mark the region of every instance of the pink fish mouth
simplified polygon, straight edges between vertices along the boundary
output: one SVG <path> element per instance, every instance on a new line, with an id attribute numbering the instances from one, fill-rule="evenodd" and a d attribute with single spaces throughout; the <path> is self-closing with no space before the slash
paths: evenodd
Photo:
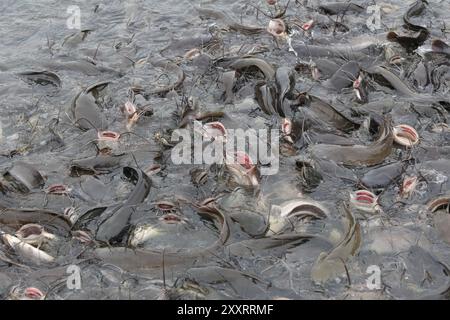
<path id="1" fill-rule="evenodd" d="M 160 201 L 155 203 L 156 208 L 164 212 L 167 212 L 172 211 L 177 209 L 176 205 L 168 201 Z"/>
<path id="2" fill-rule="evenodd" d="M 369 191 L 365 190 L 359 190 L 352 193 L 350 195 L 350 200 L 353 205 L 358 209 L 364 210 L 365 211 L 375 211 L 378 206 L 378 198 L 376 195 Z"/>
<path id="3" fill-rule="evenodd" d="M 285 135 L 290 135 L 292 131 L 292 124 L 291 120 L 287 118 L 283 118 L 282 123 L 282 130 Z"/>
<path id="4" fill-rule="evenodd" d="M 181 217 L 175 214 L 169 213 L 167 213 L 160 217 L 160 220 L 167 224 L 177 224 L 182 222 L 182 221 Z"/>
<path id="5" fill-rule="evenodd" d="M 220 122 L 216 121 L 217 122 L 213 122 L 207 123 L 203 126 L 206 131 L 207 136 L 214 137 L 223 136 L 221 137 L 226 137 L 227 135 L 227 131 L 224 125 Z"/>
<path id="6" fill-rule="evenodd" d="M 24 296 L 27 298 L 35 300 L 39 300 L 43 299 L 45 295 L 42 292 L 42 291 L 37 288 L 33 287 L 29 287 L 24 290 Z"/>
<path id="7" fill-rule="evenodd" d="M 119 140 L 120 136 L 120 134 L 112 131 L 102 131 L 98 132 L 98 139 L 102 141 L 108 141 L 115 142 Z"/>
<path id="8" fill-rule="evenodd" d="M 145 171 L 146 174 L 149 175 L 153 175 L 159 173 L 161 170 L 161 166 L 158 164 L 152 164 L 154 165 L 150 165 Z"/>
<path id="9" fill-rule="evenodd" d="M 47 193 L 57 195 L 66 195 L 68 194 L 70 190 L 65 185 L 59 184 L 48 186 Z"/>
<path id="10" fill-rule="evenodd" d="M 291 120 L 287 118 L 283 118 L 281 128 L 282 128 L 283 138 L 288 142 L 293 144 L 294 142 L 291 136 L 290 136 L 292 132 L 292 122 Z"/>
<path id="11" fill-rule="evenodd" d="M 414 177 L 406 177 L 403 182 L 400 190 L 400 194 L 402 197 L 406 197 L 410 195 L 414 190 L 416 187 L 419 180 L 417 176 L 412 176 Z"/>
<path id="12" fill-rule="evenodd" d="M 127 101 L 124 106 L 124 110 L 127 115 L 130 116 L 131 116 L 137 112 L 137 110 L 135 106 L 132 102 L 128 101 Z"/>
<path id="13" fill-rule="evenodd" d="M 72 234 L 73 238 L 76 239 L 82 243 L 89 243 L 93 241 L 93 240 L 89 233 L 85 231 L 81 230 L 75 230 L 77 231 L 73 231 Z"/>
<path id="14" fill-rule="evenodd" d="M 402 125 L 395 126 L 393 131 L 394 135 L 394 139 L 396 143 L 403 146 L 410 147 L 416 145 L 419 141 L 419 136 L 416 130 L 412 127 L 408 125 L 400 124 Z"/>
<path id="15" fill-rule="evenodd" d="M 360 77 L 359 75 L 358 77 L 353 83 L 353 88 L 355 89 L 359 89 L 361 85 L 362 79 L 361 75 Z"/>
<path id="16" fill-rule="evenodd" d="M 240 184 L 256 186 L 259 184 L 258 179 L 258 172 L 257 167 L 252 160 L 248 154 L 244 152 L 239 151 L 235 152 L 233 156 L 229 155 L 226 156 L 226 165 L 229 172 L 231 172 L 234 177 L 241 181 L 246 181 Z"/>
<path id="17" fill-rule="evenodd" d="M 249 155 L 244 152 L 236 152 L 235 155 L 235 161 L 243 167 L 248 170 L 251 170 L 254 166 L 254 164 Z"/>

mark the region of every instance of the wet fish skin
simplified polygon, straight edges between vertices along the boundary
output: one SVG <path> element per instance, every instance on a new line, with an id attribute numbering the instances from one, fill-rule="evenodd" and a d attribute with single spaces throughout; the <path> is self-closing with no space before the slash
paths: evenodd
<path id="1" fill-rule="evenodd" d="M 234 21 L 227 13 L 211 8 L 199 7 L 195 6 L 195 8 L 199 13 L 199 14 L 207 17 L 216 19 L 224 23 L 231 29 L 240 32 L 244 34 L 259 34 L 265 32 L 264 28 L 248 26 L 243 25 Z"/>
<path id="2" fill-rule="evenodd" d="M 420 15 L 426 8 L 425 4 L 429 4 L 424 0 L 417 0 L 416 2 L 411 5 L 405 13 L 403 17 L 404 25 L 406 28 L 415 31 L 419 31 L 423 30 L 428 32 L 428 30 L 424 27 L 419 25 L 413 24 L 410 20 L 411 17 Z"/>
<path id="3" fill-rule="evenodd" d="M 221 225 L 220 230 L 219 239 L 207 248 L 197 248 L 190 250 L 180 250 L 172 251 L 168 248 L 164 250 L 150 250 L 136 249 L 125 247 L 102 247 L 94 249 L 94 256 L 106 262 L 114 264 L 128 270 L 146 270 L 162 267 L 162 256 L 164 251 L 164 258 L 165 266 L 173 266 L 191 263 L 195 260 L 198 260 L 208 256 L 217 251 L 217 249 L 225 244 L 228 239 L 230 233 L 229 222 L 229 218 L 222 212 L 216 208 L 207 206 L 209 207 L 198 207 L 197 212 L 201 215 L 215 221 Z"/>
<path id="4" fill-rule="evenodd" d="M 328 253 L 322 252 L 316 261 L 311 271 L 311 276 L 314 281 L 319 283 L 323 283 L 335 276 L 339 276 L 345 272 L 345 268 L 344 263 L 350 256 L 354 256 L 358 251 L 361 244 L 361 228 L 359 223 L 350 209 L 347 203 L 343 206 L 346 216 L 347 223 L 345 235 L 341 241 Z"/>
<path id="5" fill-rule="evenodd" d="M 134 211 L 134 207 L 145 199 L 150 191 L 151 185 L 151 180 L 142 170 L 129 167 L 124 167 L 123 170 L 124 175 L 134 183 L 135 187 L 125 202 L 122 204 L 108 208 L 102 214 L 102 216 L 106 216 L 99 224 L 95 236 L 97 240 L 108 243 L 120 242 L 129 229 L 130 228 L 129 219 Z"/>
<path id="6" fill-rule="evenodd" d="M 310 141 L 315 144 L 319 143 L 320 144 L 343 145 L 352 146 L 350 145 L 355 145 L 355 141 L 344 136 L 338 135 L 331 133 L 325 133 L 314 131 L 307 131 L 305 134 L 307 135 L 308 141 Z"/>
<path id="7" fill-rule="evenodd" d="M 13 236 L 8 234 L 4 234 L 0 237 L 2 237 L 3 242 L 9 245 L 16 253 L 22 257 L 27 259 L 38 265 L 53 263 L 56 259 L 45 252 L 32 246 Z"/>
<path id="8" fill-rule="evenodd" d="M 390 119 L 385 119 L 380 130 L 380 134 L 378 140 L 368 146 L 361 145 L 347 146 L 341 146 L 322 144 L 315 145 L 311 147 L 311 151 L 314 157 L 321 159 L 331 160 L 339 164 L 348 165 L 375 165 L 381 163 L 391 152 L 394 139 L 393 134 L 393 130 Z"/>
<path id="9" fill-rule="evenodd" d="M 227 104 L 232 103 L 234 97 L 233 93 L 233 89 L 235 82 L 236 72 L 234 71 L 227 71 L 222 74 L 222 83 L 224 90 L 225 99 L 224 103 Z"/>
<path id="10" fill-rule="evenodd" d="M 14 163 L 12 168 L 7 171 L 4 175 L 5 178 L 9 180 L 13 180 L 18 182 L 18 187 L 24 192 L 28 192 L 33 189 L 44 186 L 45 182 L 42 176 L 39 171 L 35 169 L 32 165 L 22 161 L 18 161 Z"/>
<path id="11" fill-rule="evenodd" d="M 314 112 L 318 118 L 333 125 L 336 129 L 341 130 L 345 132 L 351 131 L 359 128 L 359 125 L 350 119 L 345 116 L 334 107 L 328 103 L 324 101 L 319 97 L 310 95 L 308 93 L 307 97 L 308 105 L 308 109 Z"/>
<path id="12" fill-rule="evenodd" d="M 445 55 L 450 55 L 450 46 L 442 40 L 436 39 L 432 41 L 432 48 L 433 52 L 437 52 L 447 54 Z"/>
<path id="13" fill-rule="evenodd" d="M 149 90 L 144 90 L 146 97 L 157 94 L 159 95 L 163 95 L 167 93 L 180 87 L 183 83 L 186 77 L 184 71 L 181 67 L 167 59 L 154 59 L 150 61 L 153 67 L 160 68 L 164 70 L 165 72 L 169 71 L 175 73 L 177 76 L 177 80 L 171 84 L 158 88 L 153 88 Z"/>
<path id="14" fill-rule="evenodd" d="M 226 248 L 227 253 L 231 255 L 246 258 L 257 256 L 263 252 L 269 250 L 273 256 L 277 251 L 282 255 L 288 248 L 293 248 L 309 241 L 315 237 L 313 234 L 301 233 L 291 233 L 287 234 L 271 235 L 263 238 L 244 240 L 230 244 Z"/>
<path id="15" fill-rule="evenodd" d="M 313 68 L 315 68 L 318 72 L 318 80 L 321 78 L 328 78 L 335 74 L 340 67 L 339 65 L 332 60 L 328 59 L 315 59 L 314 62 Z"/>
<path id="16" fill-rule="evenodd" d="M 337 14 L 350 12 L 361 13 L 365 11 L 365 8 L 357 4 L 350 2 L 328 2 L 328 3 L 320 5 L 318 8 L 320 13 L 321 12 L 330 15 L 335 15 Z"/>
<path id="17" fill-rule="evenodd" d="M 295 73 L 293 69 L 289 67 L 281 67 L 276 70 L 275 77 L 275 79 L 279 95 L 280 100 L 280 104 L 284 101 L 285 97 L 289 99 L 295 86 Z"/>
<path id="18" fill-rule="evenodd" d="M 50 61 L 46 61 L 42 63 L 43 66 L 52 70 L 58 70 L 56 71 L 65 70 L 77 72 L 84 74 L 88 76 L 96 76 L 100 75 L 104 73 L 110 74 L 121 78 L 124 74 L 123 72 L 109 68 L 110 67 L 96 65 L 86 60 L 79 60 L 58 62 L 55 59 Z"/>
<path id="19" fill-rule="evenodd" d="M 344 59 L 350 61 L 352 60 L 357 61 L 373 61 L 372 57 L 364 52 L 373 47 L 368 44 L 360 48 L 354 45 L 349 44 L 345 46 L 329 46 L 311 45 L 299 44 L 292 47 L 296 53 L 297 53 L 298 57 L 307 58 L 321 58 Z M 375 46 L 375 43 L 372 45 Z"/>
<path id="20" fill-rule="evenodd" d="M 96 103 L 94 98 L 88 94 L 81 93 L 76 99 L 73 112 L 76 123 L 82 130 L 88 130 L 93 128 L 99 130 L 105 130 L 105 122 L 102 117 L 101 112 Z"/>
<path id="21" fill-rule="evenodd" d="M 428 38 L 430 34 L 428 30 L 420 30 L 418 34 L 414 36 L 405 36 L 399 35 L 393 31 L 389 32 L 387 36 L 389 41 L 396 42 L 400 44 L 403 48 L 405 48 L 408 53 L 411 53 L 423 44 Z"/>
<path id="22" fill-rule="evenodd" d="M 362 178 L 361 177 L 361 182 L 365 187 L 370 188 L 382 188 L 386 187 L 395 182 L 406 169 L 408 163 L 404 162 L 394 162 L 371 170 L 364 174 Z"/>
<path id="23" fill-rule="evenodd" d="M 232 286 L 239 298 L 259 297 L 257 296 L 267 297 L 267 291 L 270 290 L 270 286 L 268 282 L 262 280 L 256 276 L 248 273 L 237 270 L 215 266 L 210 266 L 206 267 L 195 267 L 187 270 L 188 277 L 201 284 L 204 283 L 210 284 L 223 283 L 228 283 L 228 285 Z"/>
<path id="24" fill-rule="evenodd" d="M 164 53 L 168 50 L 168 53 L 174 53 L 179 56 L 183 56 L 188 50 L 195 48 L 200 48 L 205 47 L 209 44 L 215 40 L 215 39 L 212 35 L 208 34 L 209 35 L 205 35 L 193 38 L 185 38 L 174 40 L 168 45 L 159 52 Z"/>
<path id="25" fill-rule="evenodd" d="M 56 227 L 61 231 L 64 231 L 69 234 L 72 224 L 69 219 L 65 216 L 61 214 L 55 212 L 42 209 L 22 208 L 7 208 L 0 205 L 0 223 L 6 225 L 14 227 L 19 228 L 23 225 L 31 223 L 39 223 L 45 225 Z"/>
<path id="26" fill-rule="evenodd" d="M 267 83 L 264 81 L 260 81 L 255 86 L 255 97 L 262 111 L 269 115 L 274 115 L 278 114 L 282 117 L 285 116 L 283 112 L 278 109 L 278 94 L 276 89 L 271 83 Z"/>
<path id="27" fill-rule="evenodd" d="M 269 63 L 262 59 L 256 58 L 239 58 L 241 59 L 237 59 L 230 64 L 229 67 L 230 68 L 234 70 L 239 70 L 251 67 L 257 67 L 264 75 L 267 80 L 272 80 L 275 76 L 275 71 L 274 69 Z"/>
<path id="28" fill-rule="evenodd" d="M 91 174 L 109 173 L 113 171 L 119 167 L 125 155 L 101 155 L 103 154 L 97 156 L 74 160 L 71 161 L 70 166 L 71 176 L 78 176 L 80 172 L 91 172 Z"/>

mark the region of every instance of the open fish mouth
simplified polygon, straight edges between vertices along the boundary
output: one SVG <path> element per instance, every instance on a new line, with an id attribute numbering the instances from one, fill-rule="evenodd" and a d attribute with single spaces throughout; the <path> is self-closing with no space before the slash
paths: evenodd
<path id="1" fill-rule="evenodd" d="M 112 131 L 100 131 L 98 134 L 98 139 L 102 141 L 107 141 L 116 142 L 119 140 L 120 136 L 120 134 Z"/>
<path id="2" fill-rule="evenodd" d="M 433 213 L 439 210 L 445 209 L 449 210 L 448 209 L 450 205 L 450 196 L 443 196 L 439 197 L 430 201 L 427 205 L 428 210 Z"/>
<path id="3" fill-rule="evenodd" d="M 56 239 L 55 235 L 45 231 L 43 226 L 42 226 L 38 224 L 25 224 L 27 225 L 23 225 L 16 233 L 16 236 L 25 242 L 31 244 L 39 244 L 47 240 L 52 240 Z"/>
<path id="4" fill-rule="evenodd" d="M 30 299 L 35 300 L 40 300 L 44 299 L 45 295 L 44 294 L 40 289 L 33 287 L 27 287 L 24 292 L 24 296 Z"/>
<path id="5" fill-rule="evenodd" d="M 71 189 L 64 185 L 60 184 L 55 184 L 49 186 L 46 191 L 48 194 L 59 195 L 66 195 L 70 193 Z"/>
<path id="6" fill-rule="evenodd" d="M 284 118 L 282 119 L 281 130 L 283 134 L 283 137 L 286 141 L 290 143 L 294 143 L 294 142 L 291 136 L 292 131 L 292 127 L 293 125 L 291 120 L 287 118 Z"/>
<path id="7" fill-rule="evenodd" d="M 45 299 L 45 295 L 39 288 L 33 287 L 27 287 L 24 289 L 18 286 L 14 286 L 10 291 L 8 297 L 8 299 L 13 300 L 41 300 Z"/>
<path id="8" fill-rule="evenodd" d="M 214 138 L 221 137 L 226 138 L 227 134 L 227 131 L 224 125 L 220 122 L 210 122 L 203 125 L 203 128 L 205 131 L 203 135 L 206 138 Z"/>
<path id="9" fill-rule="evenodd" d="M 350 193 L 350 203 L 357 209 L 369 212 L 374 212 L 380 209 L 379 205 L 378 204 L 378 197 L 373 193 L 369 191 L 365 190 L 359 190 L 354 192 Z"/>
<path id="10" fill-rule="evenodd" d="M 233 158 L 235 162 L 236 163 L 243 167 L 244 169 L 249 170 L 253 168 L 254 164 L 252 160 L 248 154 L 244 152 L 240 151 L 234 153 Z"/>
<path id="11" fill-rule="evenodd" d="M 272 19 L 274 20 L 270 20 L 267 29 L 267 31 L 271 34 L 276 37 L 281 37 L 286 36 L 286 27 L 284 21 L 281 19 Z"/>
<path id="12" fill-rule="evenodd" d="M 176 224 L 185 223 L 185 222 L 182 217 L 176 214 L 171 213 L 167 213 L 165 214 L 159 218 L 160 221 L 165 223 L 168 224 Z"/>
<path id="13" fill-rule="evenodd" d="M 136 113 L 137 111 L 136 107 L 131 101 L 127 101 L 124 106 L 124 112 L 130 117 Z"/>
<path id="14" fill-rule="evenodd" d="M 169 201 L 156 201 L 154 205 L 156 206 L 154 207 L 163 212 L 170 212 L 178 210 L 178 206 L 176 204 Z"/>
<path id="15" fill-rule="evenodd" d="M 400 194 L 403 198 L 405 198 L 411 195 L 414 191 L 418 184 L 419 180 L 420 179 L 416 176 L 413 176 L 409 177 L 405 177 L 405 179 L 404 179 L 401 187 Z"/>
<path id="16" fill-rule="evenodd" d="M 238 151 L 231 155 L 229 154 L 226 155 L 226 166 L 227 170 L 238 185 L 249 186 L 255 187 L 259 185 L 258 169 L 251 158 L 248 154 L 242 151 Z"/>
<path id="17" fill-rule="evenodd" d="M 389 59 L 389 63 L 393 65 L 399 65 L 403 63 L 405 59 L 399 55 L 395 55 L 393 56 Z"/>
<path id="18" fill-rule="evenodd" d="M 398 125 L 393 128 L 394 140 L 394 141 L 400 145 L 408 147 L 411 147 L 418 144 L 419 142 L 419 136 L 416 130 L 412 127 L 408 125 L 402 124 L 403 125 Z"/>

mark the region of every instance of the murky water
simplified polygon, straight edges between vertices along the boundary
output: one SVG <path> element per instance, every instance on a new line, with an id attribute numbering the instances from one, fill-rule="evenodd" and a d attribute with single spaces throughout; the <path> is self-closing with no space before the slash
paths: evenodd
<path id="1" fill-rule="evenodd" d="M 96 1 L 2 0 L 0 4 L 0 169 L 1 173 L 0 216 L 0 297 L 63 299 L 277 299 L 362 299 L 449 298 L 450 221 L 449 208 L 450 166 L 449 91 L 450 51 L 435 39 L 449 44 L 450 1 L 356 1 L 348 7 L 315 1 L 279 1 L 275 7 L 264 1 L 171 1 L 131 0 Z M 248 163 L 234 168 L 219 164 L 174 164 L 170 156 L 176 142 L 170 142 L 173 130 L 218 121 L 230 129 L 280 130 L 279 167 L 275 175 L 258 175 L 265 165 Z M 17 230 L 28 223 L 41 224 L 52 236 L 33 242 Z M 274 36 L 265 30 L 277 14 L 288 29 Z M 420 138 L 413 146 L 401 146 L 401 136 L 413 142 L 415 135 L 397 125 L 410 125 Z M 120 134 L 119 139 L 101 139 L 104 130 Z M 42 177 L 28 173 L 19 162 L 30 164 Z M 7 234 L 16 236 L 20 245 L 8 245 Z M 81 283 L 73 276 L 71 266 L 79 267 Z M 354 194 L 358 189 L 373 192 L 376 202 L 366 193 Z M 42 251 L 52 258 L 49 263 L 42 263 Z M 260 58 L 255 64 L 238 58 Z M 138 108 L 127 112 L 126 104 Z"/>

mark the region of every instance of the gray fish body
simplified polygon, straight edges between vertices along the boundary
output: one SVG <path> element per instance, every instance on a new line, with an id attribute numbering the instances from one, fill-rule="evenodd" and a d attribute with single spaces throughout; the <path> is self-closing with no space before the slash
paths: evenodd
<path id="1" fill-rule="evenodd" d="M 323 85 L 329 88 L 333 88 L 339 91 L 352 85 L 357 78 L 359 74 L 360 70 L 359 64 L 354 61 L 350 61 L 339 68 L 333 76 L 328 80 Z"/>
<path id="2" fill-rule="evenodd" d="M 266 79 L 270 80 L 274 78 L 275 74 L 275 70 L 274 69 L 269 63 L 262 59 L 256 58 L 242 58 L 234 61 L 229 65 L 230 68 L 234 70 L 238 70 L 247 68 L 251 67 L 255 67 L 259 69 L 264 75 Z"/>
<path id="3" fill-rule="evenodd" d="M 369 61 L 373 62 L 373 57 L 371 57 L 373 51 L 378 51 L 376 43 L 369 42 L 362 45 L 354 45 L 350 44 L 342 46 L 329 46 L 309 45 L 301 44 L 293 46 L 293 48 L 297 54 L 298 57 L 305 58 L 323 58 L 344 59 L 350 61 Z"/>
<path id="4" fill-rule="evenodd" d="M 311 276 L 314 281 L 319 283 L 323 283 L 334 277 L 341 275 L 345 272 L 345 261 L 351 256 L 355 255 L 361 244 L 361 226 L 347 205 L 345 205 L 344 208 L 346 213 L 347 223 L 345 234 L 342 240 L 328 253 L 322 252 L 314 264 L 311 272 Z"/>
<path id="5" fill-rule="evenodd" d="M 86 172 L 93 174 L 106 173 L 110 172 L 118 168 L 124 156 L 120 155 L 113 156 L 107 155 L 98 155 L 100 156 L 91 157 L 82 159 L 72 160 L 70 165 L 71 175 L 80 175 Z"/>
<path id="6" fill-rule="evenodd" d="M 47 71 L 43 71 L 35 72 L 37 71 L 34 71 L 30 72 L 23 72 L 18 75 L 25 79 L 28 83 L 32 83 L 41 85 L 45 85 L 44 86 L 49 84 L 56 88 L 56 92 L 60 89 L 62 84 L 60 79 L 58 75 L 52 72 Z"/>
<path id="7" fill-rule="evenodd" d="M 344 13 L 360 13 L 365 12 L 365 8 L 357 4 L 350 2 L 331 2 L 324 4 L 320 5 L 318 9 L 325 14 L 332 15 L 334 15 Z"/>
<path id="8" fill-rule="evenodd" d="M 393 142 L 393 130 L 390 122 L 385 121 L 381 130 L 380 138 L 375 142 L 368 146 L 361 145 L 347 146 L 340 146 L 324 144 L 320 144 L 312 146 L 312 154 L 319 159 L 332 160 L 338 164 L 351 165 L 374 165 L 380 163 L 391 153 Z"/>
<path id="9" fill-rule="evenodd" d="M 80 128 L 84 130 L 88 130 L 93 128 L 99 130 L 105 129 L 105 122 L 103 118 L 100 110 L 97 105 L 93 96 L 91 95 L 82 93 L 75 101 L 74 110 L 74 114 L 75 120 Z"/>
<path id="10" fill-rule="evenodd" d="M 449 98 L 445 96 L 440 96 L 437 94 L 429 95 L 431 94 L 421 94 L 414 91 L 409 87 L 397 76 L 393 73 L 387 69 L 381 66 L 373 66 L 367 70 L 369 73 L 376 74 L 381 76 L 401 95 L 407 98 L 409 98 L 422 103 L 437 103 L 442 101 L 447 102 L 449 101 Z"/>
<path id="11" fill-rule="evenodd" d="M 295 76 L 294 72 L 291 68 L 287 67 L 281 67 L 276 70 L 275 77 L 275 79 L 278 90 L 280 101 L 281 104 L 284 100 L 286 96 L 288 99 L 293 90 L 295 86 Z"/>
<path id="12" fill-rule="evenodd" d="M 276 90 L 274 86 L 270 83 L 260 82 L 255 87 L 255 96 L 258 103 L 262 111 L 269 115 L 275 115 L 280 113 L 278 106 L 278 95 Z"/>
<path id="13" fill-rule="evenodd" d="M 106 262 L 114 264 L 130 271 L 139 271 L 162 267 L 162 257 L 164 253 L 165 266 L 172 266 L 190 263 L 195 260 L 197 261 L 214 253 L 217 249 L 225 244 L 228 239 L 230 232 L 229 223 L 229 218 L 220 211 L 214 208 L 205 207 L 201 207 L 196 209 L 198 210 L 198 214 L 214 221 L 220 224 L 220 232 L 218 240 L 206 248 L 196 248 L 189 250 L 170 250 L 170 248 L 163 250 L 151 250 L 133 249 L 126 247 L 105 247 L 94 249 L 94 255 Z"/>
<path id="14" fill-rule="evenodd" d="M 137 170 L 130 167 L 124 167 L 124 175 L 135 183 L 135 187 L 126 201 L 122 204 L 108 208 L 102 215 L 107 217 L 99 224 L 96 234 L 96 239 L 104 242 L 108 242 L 119 240 L 125 234 L 129 227 L 129 220 L 134 210 L 134 206 L 142 202 L 147 196 L 150 191 L 151 185 L 151 181 L 141 170 Z"/>
<path id="15" fill-rule="evenodd" d="M 61 214 L 54 212 L 42 209 L 10 208 L 0 208 L 0 224 L 7 225 L 16 228 L 18 228 L 25 224 L 36 223 L 55 227 L 56 226 L 59 230 L 63 230 L 68 233 L 70 230 L 72 225 L 69 219 L 65 216 Z"/>
<path id="16" fill-rule="evenodd" d="M 225 104 L 232 103 L 234 97 L 233 93 L 233 89 L 235 82 L 236 71 L 228 71 L 228 72 L 224 72 L 222 75 L 222 83 L 224 91 L 225 97 Z"/>
<path id="17" fill-rule="evenodd" d="M 43 186 L 45 182 L 39 171 L 29 164 L 21 161 L 17 161 L 11 169 L 6 172 L 5 176 L 6 178 L 15 180 L 18 184 L 19 189 L 24 189 L 21 191 L 27 192 L 35 188 Z M 25 189 L 22 188 L 25 187 Z"/>
<path id="18" fill-rule="evenodd" d="M 397 162 L 379 167 L 371 170 L 366 173 L 361 179 L 362 184 L 368 188 L 382 188 L 386 187 L 397 180 L 404 171 L 405 167 L 405 164 L 401 162 Z"/>
<path id="19" fill-rule="evenodd" d="M 318 71 L 318 75 L 319 79 L 322 78 L 328 78 L 335 74 L 340 67 L 338 64 L 331 60 L 327 59 L 318 59 L 314 61 L 315 66 L 313 67 Z"/>
<path id="20" fill-rule="evenodd" d="M 309 141 L 316 144 L 324 144 L 339 145 L 343 146 L 346 145 L 348 146 L 355 145 L 355 142 L 353 140 L 346 137 L 330 133 L 319 133 L 315 131 L 311 131 L 313 132 L 307 132 L 307 136 Z"/>
<path id="21" fill-rule="evenodd" d="M 359 127 L 359 125 L 355 123 L 337 110 L 331 105 L 319 98 L 314 96 L 309 96 L 309 105 L 308 109 L 314 112 L 317 117 L 322 120 L 334 126 L 336 129 L 344 131 L 349 131 Z"/>

